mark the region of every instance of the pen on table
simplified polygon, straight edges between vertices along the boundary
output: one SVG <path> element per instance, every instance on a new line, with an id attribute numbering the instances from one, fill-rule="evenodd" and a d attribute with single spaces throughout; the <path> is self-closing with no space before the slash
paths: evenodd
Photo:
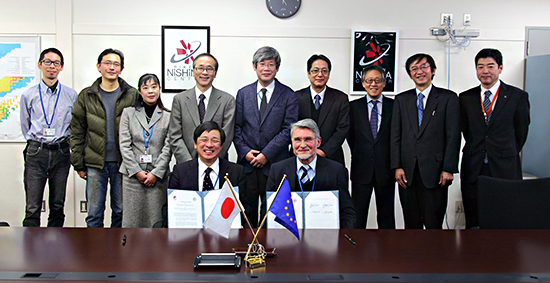
<path id="1" fill-rule="evenodd" d="M 122 246 L 125 246 L 127 237 L 125 233 L 122 239 Z"/>
<path id="2" fill-rule="evenodd" d="M 356 242 L 350 237 L 346 234 L 344 234 L 345 238 L 353 245 L 356 245 Z"/>

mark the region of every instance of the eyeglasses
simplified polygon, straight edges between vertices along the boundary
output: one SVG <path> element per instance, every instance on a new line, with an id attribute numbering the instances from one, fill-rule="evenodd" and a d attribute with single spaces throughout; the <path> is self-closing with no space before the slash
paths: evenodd
<path id="1" fill-rule="evenodd" d="M 329 70 L 327 69 L 312 69 L 314 70 L 310 70 L 310 74 L 314 76 L 315 76 L 320 73 L 325 76 L 329 74 Z"/>
<path id="2" fill-rule="evenodd" d="M 122 67 L 120 66 L 122 65 L 118 62 L 116 61 L 112 62 L 114 61 L 103 61 L 102 64 L 108 67 L 113 66 L 116 68 Z"/>
<path id="3" fill-rule="evenodd" d="M 210 139 L 206 137 L 201 137 L 203 138 L 198 138 L 198 142 L 201 143 L 208 143 L 209 140 L 212 144 L 220 145 L 218 144 L 221 144 L 221 140 L 217 138 L 214 138 Z"/>
<path id="4" fill-rule="evenodd" d="M 276 68 L 276 64 L 274 63 L 268 63 L 261 62 L 257 63 L 258 66 L 264 68 L 266 67 L 272 69 Z"/>
<path id="5" fill-rule="evenodd" d="M 53 63 L 55 67 L 59 67 L 61 66 L 61 62 L 56 60 L 57 61 L 52 61 L 48 59 L 44 59 L 44 60 L 39 61 L 46 66 L 50 66 Z"/>
<path id="6" fill-rule="evenodd" d="M 200 73 L 201 73 L 205 71 L 210 74 L 214 72 L 216 70 L 213 67 L 209 66 L 205 67 L 201 66 L 197 67 L 194 69 Z"/>
<path id="7" fill-rule="evenodd" d="M 373 78 L 368 78 L 364 80 L 365 83 L 369 85 L 373 83 L 374 82 L 376 83 L 374 84 L 379 84 L 383 82 L 384 80 L 382 78 L 378 78 L 372 79 Z"/>
<path id="8" fill-rule="evenodd" d="M 420 67 L 414 66 L 410 68 L 411 73 L 415 73 L 419 71 L 421 68 L 424 72 L 425 71 L 430 68 L 430 64 L 426 63 L 423 64 L 419 66 Z"/>

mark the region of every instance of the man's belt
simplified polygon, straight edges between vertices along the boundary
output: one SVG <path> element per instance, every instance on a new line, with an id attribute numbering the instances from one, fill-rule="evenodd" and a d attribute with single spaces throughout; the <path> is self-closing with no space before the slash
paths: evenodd
<path id="1" fill-rule="evenodd" d="M 33 140 L 29 140 L 28 143 L 30 145 L 43 148 L 45 149 L 56 150 L 62 148 L 66 148 L 70 147 L 69 142 L 65 141 L 57 143 L 50 143 L 38 142 Z"/>

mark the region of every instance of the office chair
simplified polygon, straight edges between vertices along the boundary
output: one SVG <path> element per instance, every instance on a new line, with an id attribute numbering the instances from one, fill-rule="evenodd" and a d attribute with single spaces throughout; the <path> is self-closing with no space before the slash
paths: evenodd
<path id="1" fill-rule="evenodd" d="M 9 223 L 7 222 L 0 222 L 0 227 L 10 227 Z"/>
<path id="2" fill-rule="evenodd" d="M 508 180 L 495 178 L 484 176 L 479 176 L 477 189 L 478 195 L 478 206 L 479 224 L 481 229 L 550 229 L 550 178 L 533 179 L 525 180 Z"/>

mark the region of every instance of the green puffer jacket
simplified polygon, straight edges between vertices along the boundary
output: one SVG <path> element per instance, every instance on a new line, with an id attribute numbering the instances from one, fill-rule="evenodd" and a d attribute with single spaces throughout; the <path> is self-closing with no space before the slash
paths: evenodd
<path id="1" fill-rule="evenodd" d="M 99 86 L 102 80 L 101 77 L 90 86 L 84 89 L 79 94 L 73 107 L 73 117 L 70 124 L 72 133 L 70 137 L 71 155 L 71 163 L 76 171 L 86 171 L 87 167 L 102 169 L 104 164 L 106 141 L 106 117 L 105 108 L 99 90 Z M 116 107 L 115 136 L 118 155 L 118 161 L 120 165 L 122 159 L 119 149 L 118 131 L 120 118 L 124 108 L 134 105 L 137 97 L 139 95 L 138 91 L 123 80 L 123 79 L 118 78 L 121 91 L 116 101 Z"/>

